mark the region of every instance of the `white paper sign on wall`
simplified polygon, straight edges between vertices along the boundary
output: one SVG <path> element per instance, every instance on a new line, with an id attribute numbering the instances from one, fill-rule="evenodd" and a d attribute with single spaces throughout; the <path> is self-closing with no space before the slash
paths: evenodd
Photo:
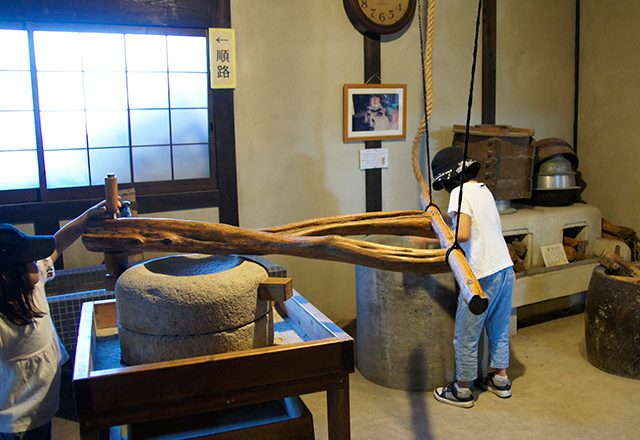
<path id="1" fill-rule="evenodd" d="M 370 149 L 364 149 L 360 150 L 360 170 L 382 168 L 388 168 L 389 164 L 388 153 L 388 148 L 372 148 Z"/>

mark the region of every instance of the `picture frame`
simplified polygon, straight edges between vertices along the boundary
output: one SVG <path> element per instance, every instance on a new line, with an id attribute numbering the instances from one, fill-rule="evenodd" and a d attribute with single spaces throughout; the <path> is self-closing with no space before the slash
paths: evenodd
<path id="1" fill-rule="evenodd" d="M 394 140 L 406 138 L 406 94 L 407 88 L 406 84 L 345 84 L 343 88 L 343 142 L 378 140 Z"/>

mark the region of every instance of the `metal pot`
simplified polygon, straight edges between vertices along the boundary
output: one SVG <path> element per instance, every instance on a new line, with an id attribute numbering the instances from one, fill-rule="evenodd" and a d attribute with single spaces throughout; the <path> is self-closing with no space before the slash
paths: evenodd
<path id="1" fill-rule="evenodd" d="M 576 193 L 579 188 L 575 182 L 576 173 L 572 169 L 572 162 L 562 155 L 555 155 L 541 162 L 538 167 L 538 173 L 534 175 L 534 187 L 532 199 L 533 203 L 544 206 L 563 206 L 568 205 L 574 200 Z"/>

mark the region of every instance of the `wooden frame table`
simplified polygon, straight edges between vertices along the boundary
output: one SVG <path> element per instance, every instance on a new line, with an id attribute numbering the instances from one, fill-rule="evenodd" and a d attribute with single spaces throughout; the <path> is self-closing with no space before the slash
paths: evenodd
<path id="1" fill-rule="evenodd" d="M 306 335 L 306 341 L 249 350 L 134 366 L 94 370 L 94 357 L 98 348 L 98 330 L 117 327 L 117 314 L 114 300 L 83 303 L 73 377 L 73 383 L 82 440 L 101 440 L 108 437 L 110 427 L 172 418 L 242 406 L 322 391 L 327 392 L 328 431 L 330 440 L 350 440 L 349 385 L 349 374 L 354 372 L 354 340 L 320 312 L 304 298 L 294 291 L 294 295 L 278 306 L 284 316 Z"/>

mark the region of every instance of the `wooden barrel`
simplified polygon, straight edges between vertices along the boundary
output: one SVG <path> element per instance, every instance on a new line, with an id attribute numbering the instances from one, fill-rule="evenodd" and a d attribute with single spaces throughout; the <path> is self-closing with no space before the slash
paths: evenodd
<path id="1" fill-rule="evenodd" d="M 620 376 L 635 379 L 640 379 L 640 283 L 628 281 L 621 277 L 606 275 L 604 267 L 598 266 L 593 271 L 587 293 L 585 316 L 585 334 L 587 357 L 589 362 L 596 367 L 606 372 Z"/>

